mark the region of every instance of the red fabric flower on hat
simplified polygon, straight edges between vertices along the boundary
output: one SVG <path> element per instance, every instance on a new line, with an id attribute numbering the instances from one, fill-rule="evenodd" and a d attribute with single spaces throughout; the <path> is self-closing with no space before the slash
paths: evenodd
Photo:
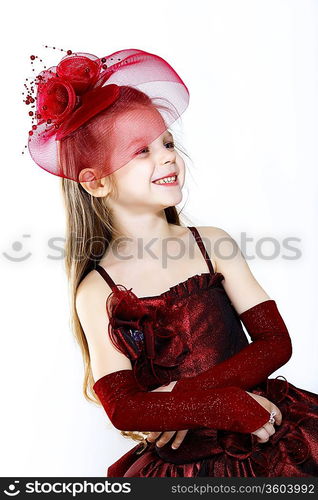
<path id="1" fill-rule="evenodd" d="M 72 112 L 76 104 L 76 94 L 70 82 L 61 78 L 52 76 L 44 83 L 40 83 L 38 88 L 37 111 L 39 118 L 39 123 L 50 120 L 59 123 L 68 115 Z"/>
<path id="2" fill-rule="evenodd" d="M 39 120 L 39 124 L 45 122 L 58 124 L 65 121 L 79 105 L 83 103 L 83 95 L 93 89 L 100 75 L 100 71 L 102 67 L 102 62 L 99 58 L 92 59 L 86 56 L 71 55 L 61 61 L 57 67 L 43 72 L 39 75 L 36 84 L 38 85 L 37 102 L 37 113 Z"/>

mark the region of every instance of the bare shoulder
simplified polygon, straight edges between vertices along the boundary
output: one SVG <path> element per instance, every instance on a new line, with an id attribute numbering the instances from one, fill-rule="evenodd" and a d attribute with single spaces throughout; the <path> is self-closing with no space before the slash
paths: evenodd
<path id="1" fill-rule="evenodd" d="M 107 297 L 112 291 L 108 284 L 101 276 L 96 270 L 91 270 L 80 283 L 77 289 L 76 296 L 76 307 L 78 311 L 83 311 L 93 303 L 97 305 L 101 303 L 104 304 Z"/>
<path id="2" fill-rule="evenodd" d="M 86 275 L 80 283 L 76 291 L 75 304 L 77 314 L 85 334 L 88 343 L 93 342 L 92 335 L 96 335 L 96 326 L 98 321 L 102 318 L 106 322 L 103 326 L 107 326 L 106 306 L 105 306 L 108 295 L 111 293 L 111 289 L 107 283 L 96 270 L 92 270 Z"/>
<path id="3" fill-rule="evenodd" d="M 233 247 L 239 250 L 237 245 L 235 241 L 228 232 L 223 229 L 219 227 L 211 226 L 196 226 L 202 238 L 213 265 L 215 272 L 222 272 L 221 269 L 223 269 L 222 261 L 221 257 L 225 255 L 232 255 Z"/>
<path id="4" fill-rule="evenodd" d="M 214 240 L 216 240 L 222 238 L 231 238 L 231 237 L 228 232 L 223 229 L 219 227 L 213 226 L 197 226 L 197 228 L 200 233 L 200 234 L 205 235 L 210 238 Z"/>
<path id="5" fill-rule="evenodd" d="M 114 347 L 108 334 L 109 319 L 107 315 L 106 305 L 106 301 L 112 290 L 108 284 L 96 270 L 91 270 L 81 282 L 78 287 L 75 300 L 77 314 L 88 344 L 93 376 L 95 381 L 107 374 L 122 369 L 132 369 L 131 363 L 128 357 Z"/>
<path id="6" fill-rule="evenodd" d="M 234 307 L 239 314 L 260 302 L 270 299 L 270 297 L 254 276 L 239 246 L 234 238 L 224 229 L 217 227 L 211 227 L 203 226 L 197 228 L 201 235 L 205 238 L 204 243 L 210 245 L 210 251 L 214 258 L 216 265 L 215 269 L 224 276 L 223 286 Z M 207 250 L 209 254 L 209 248 Z"/>

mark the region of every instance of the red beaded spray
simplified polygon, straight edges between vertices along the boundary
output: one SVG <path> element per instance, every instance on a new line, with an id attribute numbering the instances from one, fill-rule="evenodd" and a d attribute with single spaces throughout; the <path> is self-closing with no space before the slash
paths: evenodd
<path id="1" fill-rule="evenodd" d="M 35 123 L 35 119 L 41 119 L 41 113 L 36 114 L 33 110 L 37 107 L 35 103 L 37 99 L 36 94 L 35 88 L 34 86 L 39 84 L 42 78 L 40 75 L 30 82 L 28 77 L 26 79 L 24 85 L 26 92 L 22 92 L 22 95 L 26 96 L 23 100 L 30 110 L 27 115 L 30 116 L 32 121 L 31 125 L 31 129 L 29 131 L 29 136 L 33 136 L 33 131 L 37 129 L 37 124 Z M 57 47 L 49 47 L 48 45 L 44 45 L 45 48 L 50 48 L 64 52 L 68 55 L 72 55 L 72 50 L 68 49 L 69 50 L 61 49 L 57 49 Z M 35 55 L 30 56 L 31 65 L 34 66 L 34 62 L 37 58 L 42 64 L 44 62 L 39 56 Z M 49 117 L 47 120 L 47 124 L 50 124 L 52 120 Z M 34 72 L 35 68 L 33 66 L 32 71 Z M 45 65 L 43 69 L 47 69 Z M 26 148 L 29 146 L 25 145 L 24 147 Z M 24 151 L 21 152 L 24 154 Z M 58 128 L 58 126 L 55 127 Z"/>

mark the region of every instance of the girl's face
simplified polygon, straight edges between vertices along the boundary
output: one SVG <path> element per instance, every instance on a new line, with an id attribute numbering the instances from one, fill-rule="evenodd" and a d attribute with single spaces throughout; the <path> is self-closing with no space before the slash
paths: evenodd
<path id="1" fill-rule="evenodd" d="M 116 170 L 113 175 L 115 178 L 118 189 L 118 197 L 114 202 L 138 210 L 151 206 L 156 209 L 161 209 L 178 204 L 183 199 L 181 190 L 184 184 L 185 176 L 185 163 L 174 147 L 173 137 L 168 130 L 162 131 L 166 128 L 159 112 L 155 109 L 147 108 L 143 113 L 132 110 L 118 117 L 114 125 L 114 138 L 115 152 L 123 149 L 130 154 L 131 160 L 122 167 Z M 153 182 L 166 176 L 171 177 L 176 176 L 174 183 L 158 184 Z M 149 144 L 149 130 L 153 138 L 155 131 L 159 136 Z M 118 147 L 123 137 L 125 143 L 123 148 Z"/>

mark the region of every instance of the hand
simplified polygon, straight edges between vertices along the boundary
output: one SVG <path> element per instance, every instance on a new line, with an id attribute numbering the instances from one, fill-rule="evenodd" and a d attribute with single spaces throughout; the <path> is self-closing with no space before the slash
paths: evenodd
<path id="1" fill-rule="evenodd" d="M 150 432 L 146 439 L 150 442 L 154 442 L 160 435 L 160 439 L 156 442 L 156 446 L 160 447 L 163 446 L 176 434 L 176 436 L 174 440 L 171 445 L 172 449 L 177 449 L 180 445 L 182 442 L 188 431 L 189 430 L 181 430 L 177 431 L 163 431 L 165 432 L 156 431 Z"/>
<path id="2" fill-rule="evenodd" d="M 171 446 L 174 450 L 178 448 L 182 442 L 188 431 L 189 430 L 180 430 L 178 431 L 172 431 L 158 432 L 156 431 L 150 432 L 146 439 L 150 442 L 155 441 L 160 435 L 160 439 L 156 442 L 156 446 L 164 446 L 176 433 L 176 436 Z M 171 392 L 173 388 L 177 381 L 172 381 L 169 385 L 161 386 L 150 392 Z"/>
<path id="3" fill-rule="evenodd" d="M 281 425 L 282 419 L 282 414 L 279 408 L 273 403 L 266 398 L 262 396 L 246 391 L 245 391 L 267 410 L 270 412 L 275 409 L 276 414 L 274 417 L 276 425 Z M 262 427 L 251 433 L 257 436 L 259 443 L 263 443 L 268 441 L 270 436 L 276 432 L 273 424 L 266 422 Z"/>

